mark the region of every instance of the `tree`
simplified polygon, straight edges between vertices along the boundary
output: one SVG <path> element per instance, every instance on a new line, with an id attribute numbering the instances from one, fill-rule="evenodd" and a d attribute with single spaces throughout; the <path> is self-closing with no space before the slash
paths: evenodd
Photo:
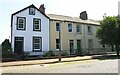
<path id="1" fill-rule="evenodd" d="M 11 50 L 11 42 L 10 44 L 9 39 L 5 39 L 2 43 L 2 50 Z"/>
<path id="2" fill-rule="evenodd" d="M 8 39 L 5 39 L 2 43 L 2 58 L 8 58 L 13 55 L 12 54 L 11 44 Z"/>
<path id="3" fill-rule="evenodd" d="M 100 25 L 101 25 L 97 32 L 97 36 L 99 40 L 100 39 L 101 40 L 101 44 L 105 44 L 113 46 L 114 45 L 115 45 L 117 53 L 117 55 L 119 55 L 119 51 L 120 39 L 119 40 L 120 34 L 120 19 L 119 18 L 114 16 L 113 17 L 107 16 L 109 17 L 105 17 L 101 22 L 100 20 Z"/>

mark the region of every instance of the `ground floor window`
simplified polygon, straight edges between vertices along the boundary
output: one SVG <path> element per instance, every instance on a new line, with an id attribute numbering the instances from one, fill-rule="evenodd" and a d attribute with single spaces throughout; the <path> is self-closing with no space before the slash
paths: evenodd
<path id="1" fill-rule="evenodd" d="M 93 40 L 92 39 L 88 39 L 88 47 L 89 49 L 93 48 Z"/>
<path id="2" fill-rule="evenodd" d="M 56 39 L 56 49 L 59 49 L 59 45 L 60 41 L 59 39 Z"/>
<path id="3" fill-rule="evenodd" d="M 42 37 L 33 37 L 33 51 L 42 51 Z"/>

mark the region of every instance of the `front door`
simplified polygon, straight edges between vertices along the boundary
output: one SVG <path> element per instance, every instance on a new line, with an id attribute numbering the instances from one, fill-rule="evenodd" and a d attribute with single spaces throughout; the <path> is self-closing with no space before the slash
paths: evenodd
<path id="1" fill-rule="evenodd" d="M 77 40 L 77 54 L 80 55 L 82 54 L 81 47 L 81 40 Z"/>
<path id="2" fill-rule="evenodd" d="M 70 52 L 70 54 L 74 54 L 74 41 L 73 40 L 69 40 Z"/>
<path id="3" fill-rule="evenodd" d="M 19 54 L 17 55 L 21 55 L 23 51 L 23 44 L 24 38 L 22 37 L 15 37 L 14 49 L 14 53 Z"/>

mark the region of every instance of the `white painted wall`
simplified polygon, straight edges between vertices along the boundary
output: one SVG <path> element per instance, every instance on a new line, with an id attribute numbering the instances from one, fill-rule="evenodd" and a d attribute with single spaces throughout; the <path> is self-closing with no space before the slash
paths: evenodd
<path id="1" fill-rule="evenodd" d="M 32 44 L 33 46 L 32 40 L 33 42 L 33 36 L 37 36 L 42 37 L 42 51 L 48 51 L 49 49 L 49 19 L 46 17 L 41 13 L 37 10 L 35 10 L 35 15 L 29 15 L 29 8 L 13 16 L 13 21 L 12 28 L 13 26 L 12 35 L 12 47 L 14 52 L 14 37 L 19 36 L 20 37 L 24 37 L 24 51 L 28 51 L 32 53 L 29 54 L 33 54 L 36 55 L 37 54 L 38 55 L 42 53 L 43 52 L 31 52 L 33 51 Z M 26 30 L 17 30 L 16 26 L 17 28 L 17 17 L 26 17 Z M 33 18 L 37 18 L 41 19 L 41 31 L 33 31 Z"/>

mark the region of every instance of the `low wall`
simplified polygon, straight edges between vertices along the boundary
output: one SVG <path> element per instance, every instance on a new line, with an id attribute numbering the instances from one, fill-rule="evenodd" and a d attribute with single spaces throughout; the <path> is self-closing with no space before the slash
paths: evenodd
<path id="1" fill-rule="evenodd" d="M 82 49 L 82 53 L 85 54 L 100 54 L 110 52 L 112 52 L 111 48 L 96 48 L 92 49 Z"/>

